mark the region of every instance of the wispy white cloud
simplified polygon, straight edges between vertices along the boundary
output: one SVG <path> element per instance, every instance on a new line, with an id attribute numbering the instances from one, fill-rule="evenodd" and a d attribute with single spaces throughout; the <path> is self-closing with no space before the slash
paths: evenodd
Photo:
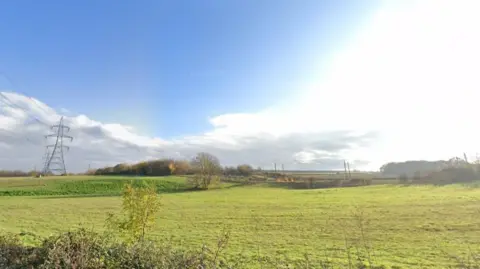
<path id="1" fill-rule="evenodd" d="M 262 122 L 260 115 L 257 119 L 254 114 L 238 117 L 237 115 L 224 115 L 212 119 L 212 130 L 199 135 L 170 140 L 148 137 L 137 134 L 134 128 L 118 124 L 103 123 L 90 119 L 84 115 L 72 117 L 64 117 L 65 124 L 71 127 L 70 133 L 75 139 L 70 145 L 71 149 L 66 156 L 68 168 L 75 171 L 85 170 L 88 166 L 99 167 L 124 162 L 132 162 L 163 157 L 190 158 L 199 151 L 206 151 L 218 156 L 224 164 L 231 165 L 246 163 L 270 168 L 273 162 L 284 163 L 287 169 L 337 168 L 341 163 L 341 151 L 363 143 L 374 137 L 374 132 L 360 135 L 344 131 L 311 133 L 293 132 L 277 133 L 273 130 L 263 129 L 260 123 L 257 129 L 248 123 Z M 27 97 L 14 93 L 2 93 L 14 103 L 16 107 L 2 106 L 0 112 L 11 125 L 2 125 L 1 141 L 10 147 L 0 150 L 0 168 L 20 169 L 40 168 L 44 147 L 48 143 L 42 137 L 52 131 L 44 124 L 38 123 L 27 124 L 29 118 L 34 117 L 43 123 L 52 124 L 60 119 L 60 114 L 52 110 L 50 114 L 39 113 L 38 103 Z M 45 110 L 49 110 L 44 104 L 40 104 Z"/>

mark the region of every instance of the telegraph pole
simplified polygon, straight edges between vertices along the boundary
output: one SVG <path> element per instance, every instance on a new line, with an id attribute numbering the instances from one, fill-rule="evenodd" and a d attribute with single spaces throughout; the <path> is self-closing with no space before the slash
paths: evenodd
<path id="1" fill-rule="evenodd" d="M 351 172 L 349 162 L 345 163 L 347 164 L 348 174 L 350 181 L 351 179 Z"/>
<path id="2" fill-rule="evenodd" d="M 64 134 L 69 131 L 70 127 L 63 125 L 63 117 L 61 117 L 59 124 L 51 126 L 51 129 L 57 131 L 44 137 L 49 138 L 56 138 L 55 143 L 50 145 L 46 145 L 46 156 L 47 156 L 42 174 L 45 175 L 48 173 L 53 172 L 59 173 L 63 175 L 67 174 L 66 169 L 64 157 L 64 149 L 69 150 L 68 146 L 63 145 L 64 138 L 70 139 L 70 141 L 73 141 L 73 137 Z"/>

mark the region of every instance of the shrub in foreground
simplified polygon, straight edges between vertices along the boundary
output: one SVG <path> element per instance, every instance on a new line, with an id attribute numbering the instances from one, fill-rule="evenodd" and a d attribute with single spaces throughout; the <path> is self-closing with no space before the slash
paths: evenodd
<path id="1" fill-rule="evenodd" d="M 29 247 L 22 245 L 17 235 L 8 234 L 0 236 L 0 268 L 18 269 L 25 268 L 55 269 L 60 268 L 90 269 L 143 268 L 164 268 L 168 269 L 185 268 L 239 268 L 228 265 L 228 260 L 224 258 L 223 251 L 226 245 L 225 236 L 217 245 L 216 249 L 211 249 L 205 246 L 197 250 L 187 250 L 173 247 L 169 245 L 159 245 L 147 240 L 139 241 L 129 244 L 114 240 L 107 236 L 83 229 L 79 229 L 46 238 L 38 247 Z M 232 264 L 237 264 L 234 258 Z"/>
<path id="2" fill-rule="evenodd" d="M 39 265 L 44 262 L 36 256 L 36 248 L 23 246 L 20 239 L 18 235 L 10 234 L 2 234 L 0 237 L 0 268 L 38 268 Z"/>

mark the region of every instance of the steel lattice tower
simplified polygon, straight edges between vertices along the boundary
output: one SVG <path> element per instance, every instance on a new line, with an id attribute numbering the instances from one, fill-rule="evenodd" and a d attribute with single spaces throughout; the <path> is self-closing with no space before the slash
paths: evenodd
<path id="1" fill-rule="evenodd" d="M 46 147 L 46 155 L 44 168 L 41 174 L 45 175 L 48 173 L 59 173 L 62 175 L 66 175 L 66 169 L 64 157 L 64 149 L 69 150 L 69 147 L 64 145 L 63 142 L 64 138 L 70 139 L 70 141 L 73 141 L 73 137 L 65 135 L 65 131 L 67 132 L 71 129 L 63 124 L 63 116 L 58 125 L 51 126 L 52 131 L 53 130 L 57 129 L 56 133 L 51 134 L 44 136 L 47 138 L 55 137 L 56 139 L 54 144 L 48 145 Z"/>

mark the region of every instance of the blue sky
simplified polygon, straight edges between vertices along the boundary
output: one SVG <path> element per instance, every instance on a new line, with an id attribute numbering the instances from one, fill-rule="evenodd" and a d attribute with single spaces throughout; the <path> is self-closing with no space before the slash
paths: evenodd
<path id="1" fill-rule="evenodd" d="M 376 1 L 265 0 L 197 1 L 24 1 L 2 1 L 0 10 L 0 89 L 14 91 L 36 98 L 57 109 L 63 108 L 105 122 L 114 122 L 135 126 L 143 134 L 167 138 L 200 133 L 210 129 L 208 119 L 221 114 L 254 112 L 279 103 L 287 102 L 303 83 L 319 77 L 318 67 L 330 57 L 331 53 L 348 44 L 351 33 L 358 29 L 379 5 Z"/>
<path id="2" fill-rule="evenodd" d="M 21 169 L 41 164 L 45 142 L 42 136 L 50 131 L 46 126 L 31 120 L 35 117 L 48 125 L 57 123 L 64 108 L 71 111 L 65 119 L 74 137 L 68 157 L 69 166 L 76 171 L 119 163 L 167 157 L 190 158 L 199 152 L 213 153 L 225 166 L 246 163 L 272 170 L 274 162 L 284 164 L 287 169 L 343 169 L 344 160 L 349 160 L 352 169 L 375 170 L 390 161 L 447 159 L 465 154 L 474 159 L 480 150 L 479 129 L 474 123 L 478 119 L 480 43 L 480 1 L 425 0 L 411 1 L 210 1 L 172 2 L 44 1 L 18 1 L 0 3 L 0 73 L 0 149 L 0 167 Z"/>

